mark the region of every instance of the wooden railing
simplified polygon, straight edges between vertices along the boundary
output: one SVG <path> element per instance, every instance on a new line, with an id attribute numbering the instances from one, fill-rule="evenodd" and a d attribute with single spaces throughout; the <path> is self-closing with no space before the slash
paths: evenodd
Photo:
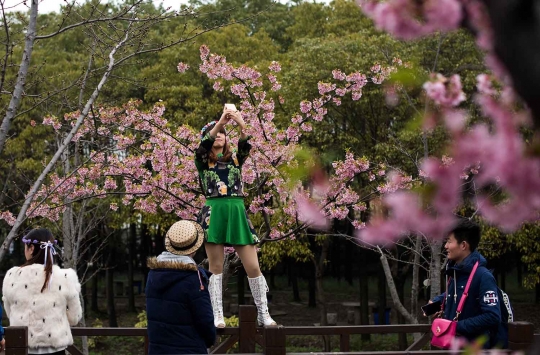
<path id="1" fill-rule="evenodd" d="M 325 337 L 332 336 L 339 336 L 339 343 L 340 353 L 370 355 L 428 355 L 451 354 L 447 351 L 435 350 L 420 350 L 430 343 L 431 333 L 429 324 L 404 325 L 348 326 L 297 327 L 273 326 L 261 328 L 256 327 L 257 309 L 253 306 L 239 306 L 239 327 L 231 327 L 216 330 L 221 342 L 211 349 L 211 354 L 224 354 L 238 342 L 238 352 L 244 354 L 255 353 L 257 343 L 261 348 L 264 354 L 273 355 L 282 355 L 286 353 L 286 336 L 316 335 Z M 358 334 L 401 334 L 421 333 L 421 337 L 404 351 L 364 352 L 350 352 L 350 336 Z M 534 340 L 540 343 L 540 335 L 534 335 L 534 328 L 531 323 L 523 322 L 509 323 L 509 345 L 511 350 L 526 350 L 530 348 Z M 72 336 L 127 336 L 144 337 L 144 353 L 148 355 L 148 340 L 146 328 L 72 328 Z M 6 355 L 28 355 L 28 331 L 26 327 L 5 327 Z M 82 355 L 82 351 L 71 345 L 67 350 L 73 355 Z"/>

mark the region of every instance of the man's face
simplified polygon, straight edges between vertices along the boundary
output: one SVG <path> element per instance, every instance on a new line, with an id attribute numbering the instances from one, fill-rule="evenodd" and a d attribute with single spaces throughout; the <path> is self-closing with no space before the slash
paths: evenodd
<path id="1" fill-rule="evenodd" d="M 456 239 L 453 233 L 451 233 L 448 238 L 446 242 L 445 247 L 447 254 L 448 259 L 456 262 L 457 263 L 461 262 L 462 260 L 470 254 L 468 242 L 464 241 L 459 243 Z"/>

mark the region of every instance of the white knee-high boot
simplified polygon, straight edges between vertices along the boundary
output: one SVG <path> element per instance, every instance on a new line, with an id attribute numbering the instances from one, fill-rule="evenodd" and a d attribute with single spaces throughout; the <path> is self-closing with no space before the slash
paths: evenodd
<path id="1" fill-rule="evenodd" d="M 216 328 L 225 328 L 225 323 L 223 315 L 222 296 L 222 282 L 223 274 L 214 274 L 210 276 L 209 281 L 208 290 L 210 295 L 213 312 L 214 318 L 214 323 Z"/>
<path id="2" fill-rule="evenodd" d="M 265 279 L 262 275 L 255 278 L 248 278 L 249 285 L 253 296 L 254 302 L 256 306 L 258 311 L 258 315 L 257 319 L 259 326 L 278 325 L 271 317 L 268 310 L 268 305 L 266 293 L 268 292 L 268 287 Z"/>

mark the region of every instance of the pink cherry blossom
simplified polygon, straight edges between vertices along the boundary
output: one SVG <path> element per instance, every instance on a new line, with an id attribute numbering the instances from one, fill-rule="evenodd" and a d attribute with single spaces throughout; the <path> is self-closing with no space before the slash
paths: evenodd
<path id="1" fill-rule="evenodd" d="M 462 89 L 460 78 L 458 75 L 453 75 L 448 79 L 440 74 L 432 75 L 431 81 L 426 82 L 423 86 L 428 96 L 438 105 L 449 107 L 457 106 L 465 100 L 465 95 Z"/>
<path id="2" fill-rule="evenodd" d="M 272 61 L 269 67 L 270 70 L 277 73 L 281 71 L 281 66 L 278 62 L 274 61 Z"/>
<path id="3" fill-rule="evenodd" d="M 178 72 L 183 73 L 189 69 L 189 65 L 186 64 L 182 62 L 179 62 L 177 66 L 177 68 Z"/>
<path id="4" fill-rule="evenodd" d="M 298 193 L 295 198 L 297 205 L 298 214 L 298 218 L 301 222 L 305 223 L 309 226 L 316 229 L 325 230 L 329 228 L 329 221 L 318 206 L 307 199 L 303 196 Z"/>

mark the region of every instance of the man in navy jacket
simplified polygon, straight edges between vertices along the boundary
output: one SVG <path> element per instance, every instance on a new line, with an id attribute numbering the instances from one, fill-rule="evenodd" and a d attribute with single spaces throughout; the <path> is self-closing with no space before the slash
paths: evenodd
<path id="1" fill-rule="evenodd" d="M 486 267 L 487 263 L 485 258 L 476 250 L 480 240 L 480 229 L 478 225 L 467 219 L 463 219 L 451 232 L 445 245 L 449 261 L 446 268 L 446 276 L 449 281 L 447 291 L 433 299 L 433 302 L 442 301 L 445 296 L 444 318 L 450 320 L 455 319 L 457 309 L 473 267 L 478 260 L 479 264 L 471 283 L 468 296 L 465 302 L 461 313 L 458 318 L 457 329 L 457 335 L 465 337 L 469 342 L 485 336 L 484 348 L 499 347 L 507 347 L 507 336 L 502 326 L 500 307 L 499 303 L 503 301 L 498 299 L 498 290 L 495 278 Z"/>
<path id="2" fill-rule="evenodd" d="M 146 286 L 146 299 L 148 326 L 149 348 L 149 354 L 208 354 L 208 348 L 214 344 L 216 337 L 216 332 L 208 287 L 208 276 L 205 270 L 197 267 L 192 258 L 195 252 L 202 244 L 204 237 L 204 232 L 199 225 L 191 221 L 181 221 L 175 223 L 169 230 L 165 238 L 165 247 L 167 251 L 156 257 L 148 259 L 149 273 Z"/>

